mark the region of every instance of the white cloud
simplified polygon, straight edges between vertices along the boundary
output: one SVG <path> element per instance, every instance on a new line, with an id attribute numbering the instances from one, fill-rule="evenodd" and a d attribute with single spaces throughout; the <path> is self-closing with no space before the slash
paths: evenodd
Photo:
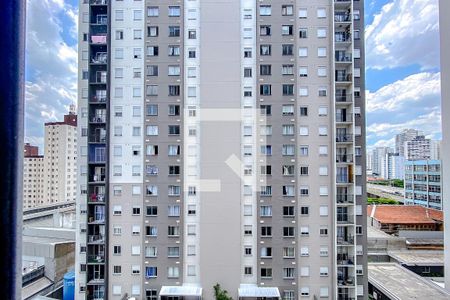
<path id="1" fill-rule="evenodd" d="M 371 145 L 369 142 L 371 148 L 375 146 L 383 146 L 387 145 L 389 146 L 393 145 L 393 136 L 400 132 L 406 128 L 410 128 L 419 129 L 425 132 L 429 138 L 435 139 L 440 136 L 441 130 L 441 111 L 439 106 L 429 108 L 427 113 L 416 117 L 412 116 L 410 121 L 394 123 L 396 118 L 392 118 L 393 122 L 375 123 L 368 126 L 366 130 L 368 140 L 374 141 Z"/>
<path id="2" fill-rule="evenodd" d="M 396 0 L 384 5 L 379 13 L 375 15 L 373 22 L 366 27 L 366 60 L 368 68 L 379 69 L 392 68 L 417 64 L 423 69 L 427 69 L 438 67 L 439 63 L 439 19 L 438 0 Z"/>
<path id="3" fill-rule="evenodd" d="M 71 103 L 75 103 L 77 98 L 77 46 L 67 44 L 64 39 L 64 32 L 71 34 L 77 31 L 77 9 L 61 0 L 27 0 L 27 41 L 26 45 L 27 61 L 27 76 L 25 101 L 25 113 L 26 135 L 28 140 L 40 141 L 43 134 L 43 122 L 54 121 L 62 118 L 63 114 L 67 112 L 67 108 Z M 62 22 L 62 18 L 67 21 Z"/>
<path id="4" fill-rule="evenodd" d="M 379 111 L 393 112 L 401 110 L 404 110 L 412 105 L 424 105 L 429 104 L 433 100 L 439 100 L 440 96 L 440 73 L 417 73 L 387 85 L 372 93 L 372 92 L 367 91 L 367 104 L 366 109 L 368 113 Z"/>

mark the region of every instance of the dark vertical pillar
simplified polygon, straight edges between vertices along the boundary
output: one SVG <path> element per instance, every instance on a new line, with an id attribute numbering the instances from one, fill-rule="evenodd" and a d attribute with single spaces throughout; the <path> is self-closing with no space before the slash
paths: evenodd
<path id="1" fill-rule="evenodd" d="M 1 299 L 21 299 L 21 263 L 22 187 L 23 151 L 24 80 L 25 48 L 25 0 L 0 0 L 0 134 L 0 222 L 0 235 L 1 239 L 0 250 L 0 273 Z"/>

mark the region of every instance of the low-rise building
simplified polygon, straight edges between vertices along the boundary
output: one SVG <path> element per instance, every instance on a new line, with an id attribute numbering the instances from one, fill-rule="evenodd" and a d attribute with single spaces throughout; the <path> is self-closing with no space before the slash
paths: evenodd
<path id="1" fill-rule="evenodd" d="M 405 205 L 420 205 L 426 207 L 442 210 L 443 203 L 442 198 L 441 179 L 442 177 L 441 160 L 414 160 L 405 162 Z"/>
<path id="2" fill-rule="evenodd" d="M 442 211 L 417 205 L 406 206 L 402 205 L 372 205 L 367 207 L 368 224 L 389 234 L 398 234 L 399 230 L 435 231 L 443 231 L 443 215 Z"/>
<path id="3" fill-rule="evenodd" d="M 450 295 L 447 291 L 435 284 L 430 280 L 422 277 L 396 263 L 369 263 L 368 267 L 369 289 L 369 294 L 372 298 L 378 300 L 405 299 L 428 299 L 439 300 L 450 299 Z"/>

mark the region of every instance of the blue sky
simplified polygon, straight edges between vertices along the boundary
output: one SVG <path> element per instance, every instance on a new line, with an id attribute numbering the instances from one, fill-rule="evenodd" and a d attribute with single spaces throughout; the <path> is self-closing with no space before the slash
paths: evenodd
<path id="1" fill-rule="evenodd" d="M 438 0 L 366 0 L 365 20 L 366 24 L 366 59 L 367 143 L 369 148 L 377 146 L 392 146 L 394 135 L 404 128 L 420 128 L 433 138 L 440 139 L 440 90 L 438 12 Z M 43 145 L 43 123 L 62 119 L 63 114 L 67 112 L 70 104 L 76 103 L 77 73 L 77 36 L 78 0 L 28 0 L 27 21 L 26 122 L 26 142 Z"/>

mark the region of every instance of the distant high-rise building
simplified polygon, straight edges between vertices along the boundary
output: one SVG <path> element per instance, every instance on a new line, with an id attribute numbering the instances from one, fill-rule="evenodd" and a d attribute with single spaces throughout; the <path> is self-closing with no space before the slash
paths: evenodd
<path id="1" fill-rule="evenodd" d="M 373 173 L 373 159 L 374 155 L 372 151 L 367 151 L 366 158 L 366 168 L 367 176 L 371 176 Z"/>
<path id="2" fill-rule="evenodd" d="M 75 201 L 76 197 L 77 163 L 76 165 L 77 149 L 77 115 L 72 112 L 64 116 L 64 121 L 60 122 L 50 122 L 45 124 L 44 157 L 45 185 L 45 192 L 44 199 L 48 204 L 67 201 Z"/>
<path id="3" fill-rule="evenodd" d="M 443 206 L 441 189 L 442 185 L 442 176 L 441 161 L 437 160 L 413 160 L 405 162 L 405 204 L 412 205 L 419 205 L 431 208 L 442 210 Z"/>
<path id="4" fill-rule="evenodd" d="M 34 146 L 29 143 L 25 143 L 24 148 L 24 157 L 38 156 L 39 154 L 39 148 L 38 146 Z"/>
<path id="5" fill-rule="evenodd" d="M 388 154 L 393 152 L 392 148 L 386 147 L 378 147 L 372 150 L 372 175 L 376 177 L 385 178 L 387 175 L 386 159 Z"/>
<path id="6" fill-rule="evenodd" d="M 417 136 L 413 139 L 404 143 L 404 155 L 406 160 L 430 160 L 432 157 L 432 148 L 436 150 L 435 142 L 430 139 L 426 138 L 422 135 L 423 136 Z M 434 150 L 435 153 L 438 153 L 438 151 Z"/>
<path id="7" fill-rule="evenodd" d="M 441 141 L 433 140 L 432 139 L 430 146 L 430 160 L 440 160 L 442 159 L 441 154 Z"/>
<path id="8" fill-rule="evenodd" d="M 450 15 L 450 1 L 446 0 L 440 0 L 439 5 L 440 15 L 439 19 L 440 35 L 440 62 L 441 80 L 442 134 L 442 154 L 442 160 L 443 180 L 442 180 L 444 211 L 444 222 L 445 226 L 444 231 L 445 235 L 445 270 L 450 270 L 450 201 L 450 159 L 449 155 L 450 151 L 450 56 L 447 54 L 450 53 L 450 31 L 446 29 L 450 27 L 450 18 L 447 17 Z M 450 272 L 446 271 L 445 274 L 445 287 L 450 291 Z"/>
<path id="9" fill-rule="evenodd" d="M 291 1 L 222 0 L 218 1 L 182 0 L 91 0 L 79 2 L 79 146 L 78 209 L 76 299 L 116 300 L 130 298 L 152 300 L 213 299 L 213 286 L 218 282 L 235 299 L 365 299 L 367 290 L 365 154 L 364 1 L 339 0 Z"/>
<path id="10" fill-rule="evenodd" d="M 39 150 L 38 146 L 33 146 L 26 142 L 24 149 L 24 157 L 23 180 L 23 208 L 32 208 L 44 204 L 45 181 L 44 162 L 44 156 L 39 154 Z"/>
<path id="11" fill-rule="evenodd" d="M 425 134 L 421 131 L 414 129 L 404 129 L 401 133 L 396 135 L 395 138 L 395 148 L 394 153 L 398 153 L 402 156 L 406 155 L 405 154 L 404 145 L 405 147 L 405 142 L 413 140 L 416 137 L 420 135 L 424 135 Z"/>
<path id="12" fill-rule="evenodd" d="M 404 178 L 405 158 L 397 153 L 388 153 L 387 152 L 385 161 L 386 167 L 385 165 L 385 170 L 387 170 L 384 175 L 385 176 L 384 178 L 389 180 L 394 179 L 398 179 L 403 180 Z"/>

